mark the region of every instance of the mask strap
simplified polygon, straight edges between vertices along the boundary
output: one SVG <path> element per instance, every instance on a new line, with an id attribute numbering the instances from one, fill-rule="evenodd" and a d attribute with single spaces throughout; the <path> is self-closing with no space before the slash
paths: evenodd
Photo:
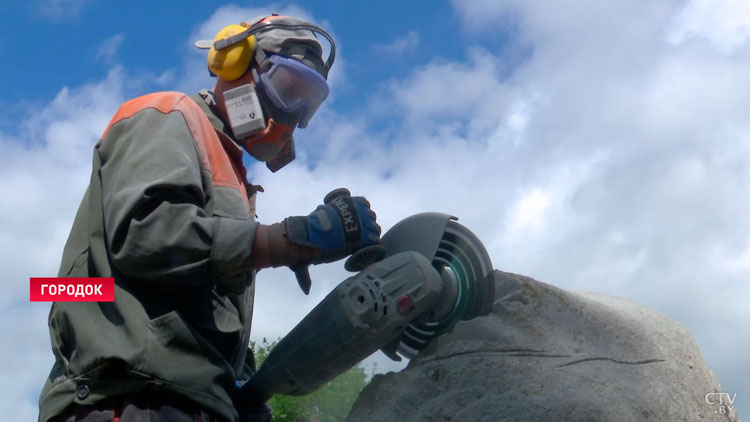
<path id="1" fill-rule="evenodd" d="M 259 48 L 255 48 L 255 61 L 259 66 L 266 62 L 267 58 L 267 56 L 263 50 L 264 49 L 257 47 Z M 254 76 L 255 80 L 257 84 L 258 79 L 256 74 L 254 74 Z M 254 68 L 253 71 L 255 71 Z"/>
<path id="2" fill-rule="evenodd" d="M 198 93 L 207 104 L 207 105 L 212 106 L 216 105 L 216 103 L 212 92 L 211 92 L 206 89 L 201 89 Z"/>

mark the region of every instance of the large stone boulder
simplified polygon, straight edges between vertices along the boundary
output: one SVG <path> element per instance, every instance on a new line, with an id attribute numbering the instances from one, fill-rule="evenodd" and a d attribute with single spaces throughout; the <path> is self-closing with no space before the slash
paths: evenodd
<path id="1" fill-rule="evenodd" d="M 375 376 L 357 399 L 348 421 L 579 421 L 738 421 L 736 414 L 724 394 L 724 406 L 717 404 L 722 391 L 712 372 L 708 370 L 690 333 L 678 323 L 662 314 L 625 300 L 600 294 L 566 291 L 523 276 L 498 272 L 494 307 L 491 314 L 457 324 L 452 331 L 437 338 L 401 372 Z"/>

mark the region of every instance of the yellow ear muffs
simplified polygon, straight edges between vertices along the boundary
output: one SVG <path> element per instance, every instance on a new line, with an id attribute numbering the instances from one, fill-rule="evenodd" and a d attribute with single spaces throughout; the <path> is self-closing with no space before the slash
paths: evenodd
<path id="1" fill-rule="evenodd" d="M 255 38 L 252 34 L 244 40 L 218 51 L 211 44 L 207 57 L 207 61 L 210 71 L 226 81 L 232 81 L 241 77 L 247 70 L 252 60 L 255 46 Z M 246 27 L 239 25 L 229 25 L 220 30 L 214 39 L 214 42 L 227 38 L 246 30 Z"/>

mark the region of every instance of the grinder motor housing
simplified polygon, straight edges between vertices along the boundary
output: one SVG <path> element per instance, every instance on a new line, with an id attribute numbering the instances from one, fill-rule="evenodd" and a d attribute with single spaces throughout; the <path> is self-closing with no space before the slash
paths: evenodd
<path id="1" fill-rule="evenodd" d="M 469 230 L 457 223 L 455 217 L 438 213 L 422 213 L 407 218 L 398 223 L 382 237 L 382 245 L 365 248 L 352 255 L 344 265 L 349 271 L 360 271 L 338 285 L 272 350 L 256 373 L 236 392 L 235 399 L 241 404 L 256 404 L 264 402 L 274 394 L 300 395 L 310 393 L 379 349 L 394 360 L 401 360 L 400 355 L 411 358 L 427 346 L 431 339 L 449 330 L 456 322 L 489 313 L 494 299 L 494 274 L 489 256 L 481 242 Z"/>

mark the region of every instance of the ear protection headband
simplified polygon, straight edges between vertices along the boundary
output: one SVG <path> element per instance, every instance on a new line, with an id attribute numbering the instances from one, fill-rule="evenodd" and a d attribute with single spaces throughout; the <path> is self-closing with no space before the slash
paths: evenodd
<path id="1" fill-rule="evenodd" d="M 224 28 L 218 33 L 213 41 L 205 40 L 194 43 L 198 48 L 209 49 L 207 59 L 209 70 L 224 80 L 231 81 L 240 78 L 248 69 L 255 54 L 263 54 L 256 46 L 255 34 L 275 29 L 300 30 L 307 30 L 320 34 L 326 38 L 330 44 L 330 52 L 324 65 L 327 73 L 330 69 L 335 59 L 335 44 L 332 37 L 324 30 L 316 25 L 308 23 L 289 23 L 279 22 L 275 19 L 283 16 L 274 15 L 265 18 L 251 25 L 243 22 L 239 25 L 230 25 Z"/>

